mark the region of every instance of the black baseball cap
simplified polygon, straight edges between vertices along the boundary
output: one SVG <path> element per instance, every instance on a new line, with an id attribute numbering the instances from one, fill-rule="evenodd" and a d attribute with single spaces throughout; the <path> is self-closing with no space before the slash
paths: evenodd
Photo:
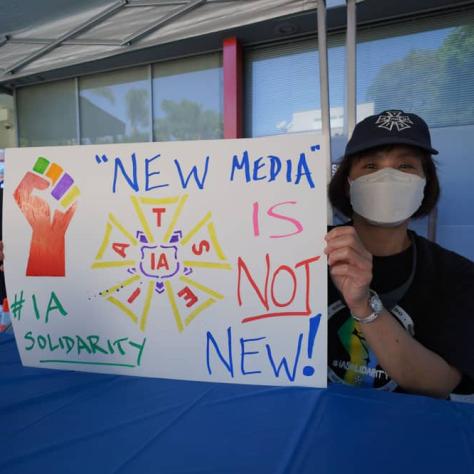
<path id="1" fill-rule="evenodd" d="M 429 129 L 425 121 L 417 115 L 412 113 L 406 113 L 401 110 L 387 110 L 378 114 L 367 117 L 356 125 L 352 135 L 346 147 L 345 156 L 354 154 L 377 146 L 398 144 L 415 146 L 436 155 L 439 152 L 431 146 L 431 139 Z"/>

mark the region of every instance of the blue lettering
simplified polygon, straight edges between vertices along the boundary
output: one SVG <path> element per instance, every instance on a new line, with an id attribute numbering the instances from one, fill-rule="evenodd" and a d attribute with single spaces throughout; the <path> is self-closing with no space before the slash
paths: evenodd
<path id="1" fill-rule="evenodd" d="M 294 381 L 296 374 L 297 367 L 299 360 L 301 349 L 303 334 L 299 334 L 298 343 L 292 372 L 290 374 L 289 364 L 284 356 L 277 367 L 273 358 L 270 345 L 266 343 L 266 347 L 269 360 L 275 375 L 278 379 L 282 368 L 283 367 L 289 380 L 292 382 Z"/>
<path id="2" fill-rule="evenodd" d="M 234 174 L 236 170 L 237 169 L 241 170 L 243 169 L 245 170 L 246 182 L 250 182 L 250 173 L 249 160 L 248 151 L 244 151 L 242 157 L 242 161 L 239 163 L 237 154 L 233 156 L 232 165 L 231 175 L 230 180 L 233 181 L 234 179 Z"/>
<path id="3" fill-rule="evenodd" d="M 116 192 L 116 188 L 118 171 L 119 170 L 129 186 L 136 192 L 138 192 L 139 188 L 137 176 L 136 156 L 133 152 L 131 156 L 132 165 L 132 169 L 133 179 L 128 175 L 120 158 L 119 157 L 115 158 L 114 169 L 114 175 L 112 191 L 114 193 Z"/>
<path id="4" fill-rule="evenodd" d="M 205 163 L 205 167 L 202 179 L 199 178 L 198 173 L 197 167 L 194 165 L 185 179 L 179 163 L 177 160 L 173 160 L 176 166 L 183 189 L 186 189 L 190 180 L 191 176 L 193 177 L 199 189 L 203 189 L 208 171 L 209 157 L 207 155 Z"/>
<path id="5" fill-rule="evenodd" d="M 211 376 L 212 372 L 210 362 L 210 344 L 212 343 L 213 346 L 217 355 L 228 371 L 232 377 L 234 377 L 234 373 L 232 355 L 232 334 L 231 327 L 228 327 L 227 332 L 228 360 L 225 359 L 215 339 L 210 331 L 207 332 L 206 353 L 206 359 L 208 372 Z"/>
<path id="6" fill-rule="evenodd" d="M 270 161 L 270 180 L 268 181 L 274 181 L 276 177 L 280 173 L 281 169 L 282 166 L 281 161 L 277 156 L 269 155 Z"/>
<path id="7" fill-rule="evenodd" d="M 299 184 L 300 181 L 302 176 L 305 176 L 307 180 L 310 187 L 313 188 L 315 187 L 314 183 L 311 176 L 311 172 L 306 161 L 306 158 L 305 153 L 301 153 L 300 156 L 298 163 L 297 174 L 296 181 L 295 179 L 295 184 Z"/>
<path id="8" fill-rule="evenodd" d="M 287 182 L 291 182 L 292 181 L 291 176 L 292 168 L 292 164 L 291 160 L 288 160 L 286 161 L 287 163 L 286 178 Z"/>
<path id="9" fill-rule="evenodd" d="M 153 157 L 148 159 L 145 159 L 145 191 L 149 191 L 150 190 L 159 188 L 169 186 L 169 184 L 164 184 L 152 186 L 149 185 L 149 178 L 154 175 L 159 175 L 161 171 L 151 172 L 149 170 L 149 164 L 160 157 L 160 154 L 158 154 Z"/>
<path id="10" fill-rule="evenodd" d="M 258 176 L 258 171 L 263 167 L 265 167 L 265 163 L 261 163 L 261 162 L 263 159 L 263 157 L 261 157 L 254 161 L 253 176 L 253 180 L 255 181 L 262 180 L 266 178 L 266 175 L 260 176 Z"/>
<path id="11" fill-rule="evenodd" d="M 240 339 L 241 353 L 241 371 L 243 375 L 247 375 L 261 373 L 261 370 L 251 371 L 246 372 L 244 365 L 244 359 L 246 355 L 251 355 L 261 353 L 258 351 L 245 352 L 245 343 L 249 342 L 258 341 L 265 339 L 267 338 L 265 337 L 260 337 L 258 338 L 252 338 L 246 339 L 242 338 Z"/>

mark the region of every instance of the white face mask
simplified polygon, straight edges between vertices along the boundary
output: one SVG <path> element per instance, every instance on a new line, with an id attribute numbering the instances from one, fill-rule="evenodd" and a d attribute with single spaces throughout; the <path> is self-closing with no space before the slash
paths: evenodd
<path id="1" fill-rule="evenodd" d="M 350 200 L 354 211 L 372 223 L 381 226 L 396 226 L 409 218 L 417 211 L 421 204 L 424 196 L 424 190 L 426 179 L 413 174 L 407 173 L 391 168 L 384 168 L 376 172 L 359 177 L 353 181 L 349 180 L 350 186 Z"/>

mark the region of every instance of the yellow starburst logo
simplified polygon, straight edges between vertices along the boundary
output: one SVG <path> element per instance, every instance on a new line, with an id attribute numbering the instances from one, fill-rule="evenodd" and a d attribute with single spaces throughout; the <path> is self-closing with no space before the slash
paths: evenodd
<path id="1" fill-rule="evenodd" d="M 219 300 L 224 299 L 224 295 L 197 280 L 200 269 L 230 270 L 231 266 L 226 257 L 218 240 L 211 212 L 207 212 L 184 233 L 180 220 L 189 197 L 184 195 L 161 198 L 155 198 L 144 196 L 130 196 L 132 207 L 139 223 L 139 229 L 129 230 L 113 213 L 109 213 L 102 241 L 92 266 L 95 270 L 117 268 L 123 268 L 126 277 L 107 289 L 100 291 L 99 295 L 115 306 L 144 332 L 146 328 L 153 298 L 165 297 L 175 320 L 178 331 L 182 332 L 196 317 Z"/>

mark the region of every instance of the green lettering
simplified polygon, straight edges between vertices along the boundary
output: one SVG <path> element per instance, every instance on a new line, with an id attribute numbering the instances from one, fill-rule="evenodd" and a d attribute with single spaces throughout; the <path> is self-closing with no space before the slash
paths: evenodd
<path id="1" fill-rule="evenodd" d="M 68 336 L 63 336 L 63 338 L 62 338 L 67 348 L 67 355 L 73 349 L 75 344 L 74 339 Z"/>
<path id="2" fill-rule="evenodd" d="M 114 354 L 115 352 L 115 350 L 114 350 L 112 345 L 109 339 L 108 338 L 107 342 L 109 350 L 110 355 L 111 354 Z"/>
<path id="3" fill-rule="evenodd" d="M 51 338 L 49 334 L 47 335 L 48 343 L 48 344 L 50 351 L 54 352 L 59 346 L 59 344 L 58 344 L 55 346 L 52 345 Z"/>
<path id="4" fill-rule="evenodd" d="M 36 297 L 34 294 L 32 295 L 33 307 L 35 312 L 35 316 L 38 321 L 40 318 L 40 314 L 37 305 Z"/>
<path id="5" fill-rule="evenodd" d="M 41 349 L 44 349 L 46 346 L 47 342 L 45 337 L 41 335 L 37 337 L 38 345 Z"/>
<path id="6" fill-rule="evenodd" d="M 28 351 L 33 349 L 35 345 L 35 340 L 33 336 L 32 338 L 32 332 L 30 331 L 28 331 L 24 336 L 25 341 L 27 339 L 31 341 L 31 345 L 29 347 L 25 347 L 25 351 L 26 349 Z"/>
<path id="7" fill-rule="evenodd" d="M 83 340 L 81 336 L 77 335 L 76 334 L 77 343 L 78 355 L 80 355 L 82 349 L 83 350 L 84 350 L 90 354 L 91 352 L 90 348 L 89 347 L 85 341 Z"/>
<path id="8" fill-rule="evenodd" d="M 140 366 L 141 360 L 142 355 L 146 340 L 146 338 L 144 338 L 143 342 L 141 345 L 132 341 L 129 341 L 129 344 L 134 347 L 138 349 L 139 349 L 139 351 L 137 359 L 137 366 Z"/>
<path id="9" fill-rule="evenodd" d="M 121 354 L 121 355 L 125 355 L 125 351 L 123 349 L 120 342 L 128 340 L 127 336 L 126 338 L 123 338 L 115 340 L 113 344 L 116 345 L 117 345 L 118 349 Z"/>
<path id="10" fill-rule="evenodd" d="M 66 316 L 68 314 L 64 308 L 56 295 L 53 290 L 51 293 L 45 318 L 45 322 L 48 323 L 49 319 L 49 316 L 50 312 L 57 310 L 61 313 L 62 316 Z"/>
<path id="11" fill-rule="evenodd" d="M 100 338 L 99 336 L 95 335 L 89 335 L 91 336 L 87 336 L 87 338 L 89 342 L 93 354 L 96 354 L 96 352 L 100 352 L 104 354 L 108 354 L 107 351 L 102 348 L 97 344 Z"/>

